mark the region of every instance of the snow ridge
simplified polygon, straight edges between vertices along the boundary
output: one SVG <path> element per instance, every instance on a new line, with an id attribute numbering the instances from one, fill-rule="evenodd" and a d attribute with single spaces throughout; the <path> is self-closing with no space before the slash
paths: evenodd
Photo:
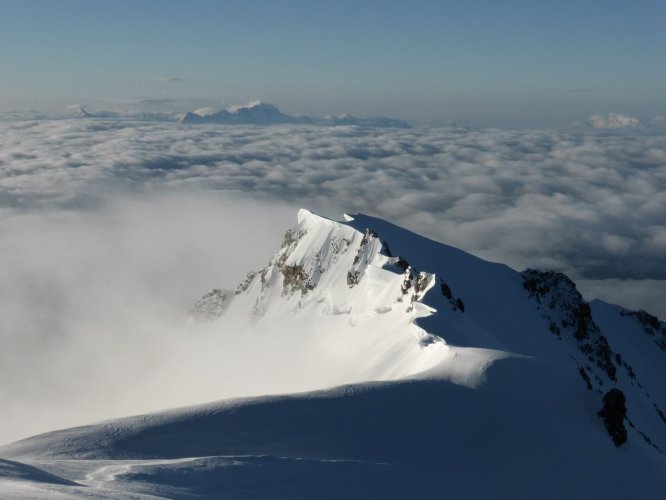
<path id="1" fill-rule="evenodd" d="M 402 258 L 387 255 L 385 243 L 370 229 L 360 232 L 349 226 L 300 210 L 298 216 L 298 226 L 287 231 L 280 249 L 265 268 L 249 274 L 247 279 L 237 287 L 235 295 L 209 292 L 196 303 L 192 313 L 192 319 L 212 322 L 211 328 L 215 328 L 215 322 L 252 325 L 253 330 L 301 331 L 308 324 L 306 343 L 317 339 L 327 351 L 346 353 L 332 363 L 345 363 L 353 374 L 351 380 L 339 379 L 338 383 L 353 381 L 394 379 L 424 371 L 449 358 L 453 354 L 441 337 L 429 334 L 415 323 L 417 319 L 433 314 L 435 310 L 420 301 L 436 282 L 435 275 L 414 271 Z M 349 367 L 348 362 L 351 358 L 366 361 L 355 367 Z"/>
<path id="2" fill-rule="evenodd" d="M 642 388 L 635 356 L 626 357 L 615 348 L 595 319 L 593 308 L 581 295 L 572 281 L 562 273 L 529 269 L 519 273 L 429 241 L 411 241 L 404 253 L 400 244 L 409 241 L 412 236 L 381 221 L 361 215 L 346 216 L 346 222 L 336 222 L 300 209 L 296 227 L 287 231 L 281 248 L 265 268 L 250 275 L 236 290 L 236 295 L 210 293 L 197 303 L 195 316 L 199 319 L 225 322 L 225 313 L 235 318 L 248 317 L 254 326 L 281 324 L 286 317 L 307 323 L 316 313 L 318 320 L 310 335 L 315 336 L 328 329 L 355 333 L 332 350 L 360 351 L 359 360 L 371 359 L 371 367 L 356 373 L 350 381 L 381 380 L 436 373 L 443 378 L 452 379 L 461 369 L 459 359 L 463 350 L 473 346 L 488 349 L 486 359 L 475 366 L 481 371 L 458 382 L 473 386 L 483 380 L 485 371 L 496 361 L 498 351 L 507 356 L 539 356 L 569 365 L 579 376 L 584 387 L 599 394 L 599 400 L 613 388 L 634 395 L 628 400 L 627 422 L 641 438 L 659 448 L 666 449 L 666 439 L 653 440 L 649 435 L 663 435 L 661 409 L 666 403 Z M 664 329 L 660 321 L 647 313 L 621 310 L 621 316 L 633 319 L 663 350 Z M 378 335 L 379 317 L 391 317 L 392 327 Z M 498 308 L 498 300 L 508 300 L 511 304 Z M 488 275 L 490 271 L 501 274 L 501 280 Z M 393 255 L 393 246 L 400 249 L 401 255 Z M 424 248 L 434 244 L 433 248 L 420 255 Z M 364 340 L 373 347 L 364 351 Z M 395 367 L 395 359 L 400 359 L 401 369 Z M 467 276 L 455 275 L 462 270 Z"/>

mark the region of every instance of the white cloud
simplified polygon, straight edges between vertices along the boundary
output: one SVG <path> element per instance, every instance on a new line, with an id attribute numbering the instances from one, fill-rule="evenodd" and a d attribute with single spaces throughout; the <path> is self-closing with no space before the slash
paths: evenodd
<path id="1" fill-rule="evenodd" d="M 254 100 L 247 103 L 248 104 L 233 105 L 228 108 L 228 112 L 229 111 L 233 113 L 236 112 L 241 109 L 248 108 L 252 108 L 260 105 L 263 104 L 262 101 L 258 100 Z"/>
<path id="2" fill-rule="evenodd" d="M 208 116 L 216 113 L 220 110 L 219 109 L 214 107 L 203 107 L 195 110 L 193 113 L 198 115 L 201 116 Z"/>
<path id="3" fill-rule="evenodd" d="M 576 285 L 585 297 L 596 297 L 607 302 L 632 309 L 644 309 L 654 314 L 659 313 L 662 320 L 664 319 L 664 297 L 666 297 L 666 280 L 634 280 L 607 279 L 603 280 L 578 280 Z"/>
<path id="4" fill-rule="evenodd" d="M 630 128 L 636 128 L 644 126 L 637 118 L 617 113 L 610 113 L 603 115 L 594 115 L 588 118 L 587 123 L 592 127 L 596 129 L 607 129 Z"/>
<path id="5" fill-rule="evenodd" d="M 188 310 L 202 292 L 223 283 L 231 286 L 244 278 L 247 270 L 264 266 L 282 240 L 283 228 L 292 224 L 295 208 L 273 203 L 269 207 L 230 196 L 222 197 L 199 191 L 196 195 L 161 195 L 119 198 L 93 210 L 51 210 L 31 213 L 0 210 L 0 258 L 3 268 L 0 278 L 0 396 L 2 407 L 1 443 L 36 433 L 111 417 L 216 399 L 224 395 L 225 382 L 201 375 L 212 367 L 196 366 L 202 346 L 185 325 Z M 214 361 L 222 363 L 223 349 Z"/>

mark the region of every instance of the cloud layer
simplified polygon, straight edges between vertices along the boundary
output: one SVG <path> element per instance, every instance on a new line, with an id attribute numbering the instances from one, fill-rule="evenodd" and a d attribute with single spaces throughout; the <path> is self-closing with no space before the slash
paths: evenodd
<path id="1" fill-rule="evenodd" d="M 200 193 L 198 197 L 175 195 L 156 195 L 116 200 L 90 211 L 55 210 L 7 214 L 0 218 L 0 257 L 2 264 L 0 286 L 0 400 L 2 407 L 1 443 L 61 427 L 84 424 L 95 420 L 218 399 L 229 394 L 230 380 L 223 339 L 211 339 L 206 343 L 185 325 L 189 308 L 202 292 L 222 283 L 239 283 L 248 270 L 264 266 L 282 240 L 283 226 L 292 223 L 294 208 L 272 203 L 270 207 L 237 199 L 213 197 Z"/>
<path id="2" fill-rule="evenodd" d="M 592 127 L 596 129 L 608 129 L 631 128 L 638 128 L 643 126 L 641 122 L 637 118 L 617 113 L 610 113 L 603 115 L 594 115 L 588 118 L 587 123 Z"/>
<path id="3" fill-rule="evenodd" d="M 17 209 L 86 208 L 118 193 L 195 190 L 211 190 L 236 193 L 259 200 L 282 200 L 295 205 L 304 205 L 339 218 L 340 211 L 362 211 L 382 216 L 448 243 L 516 267 L 537 266 L 564 270 L 586 279 L 666 279 L 666 140 L 660 132 L 644 130 L 601 132 L 586 130 L 558 131 L 517 131 L 450 129 L 383 130 L 348 127 L 325 128 L 290 126 L 267 128 L 225 127 L 183 127 L 173 124 L 141 124 L 119 121 L 63 120 L 1 123 L 0 178 L 0 206 Z"/>

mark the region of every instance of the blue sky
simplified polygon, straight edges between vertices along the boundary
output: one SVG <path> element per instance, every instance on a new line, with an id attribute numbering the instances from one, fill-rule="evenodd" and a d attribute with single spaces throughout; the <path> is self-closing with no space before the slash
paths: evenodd
<path id="1" fill-rule="evenodd" d="M 462 1 L 209 1 L 135 0 L 95 1 L 1 0 L 0 5 L 0 110 L 27 107 L 63 108 L 71 103 L 105 106 L 184 108 L 200 105 L 227 105 L 258 99 L 273 102 L 289 113 L 321 114 L 347 112 L 360 115 L 385 114 L 420 122 L 442 123 L 450 120 L 477 125 L 533 126 L 566 123 L 596 113 L 619 112 L 646 118 L 666 113 L 666 3 L 660 0 Z"/>

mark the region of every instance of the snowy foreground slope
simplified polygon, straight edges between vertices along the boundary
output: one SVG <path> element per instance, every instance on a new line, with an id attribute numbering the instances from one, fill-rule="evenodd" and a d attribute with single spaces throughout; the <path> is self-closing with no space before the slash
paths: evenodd
<path id="1" fill-rule="evenodd" d="M 282 247 L 266 268 L 252 274 L 234 291 L 212 290 L 194 305 L 192 335 L 237 337 L 238 380 L 263 370 L 253 365 L 267 363 L 271 392 L 281 391 L 289 394 L 235 399 L 47 433 L 0 448 L 0 498 L 663 498 L 666 493 L 666 368 L 666 325 L 648 314 L 596 301 L 586 303 L 565 275 L 529 270 L 520 273 L 421 237 L 379 219 L 358 215 L 341 224 L 300 210 L 298 226 L 287 232 Z M 274 364 L 256 354 L 267 347 L 275 352 Z"/>

